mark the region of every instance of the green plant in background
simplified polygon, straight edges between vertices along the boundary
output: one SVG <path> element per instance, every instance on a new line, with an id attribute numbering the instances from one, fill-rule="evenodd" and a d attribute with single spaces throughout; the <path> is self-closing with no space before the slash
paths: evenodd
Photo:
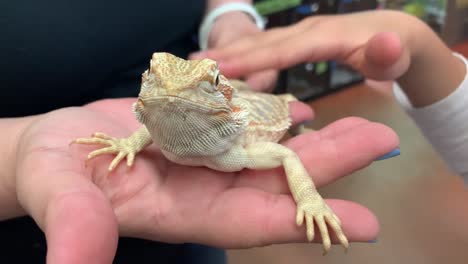
<path id="1" fill-rule="evenodd" d="M 422 18 L 426 17 L 429 13 L 433 14 L 437 14 L 444 13 L 446 4 L 446 0 L 413 0 L 411 1 L 407 1 L 403 6 L 402 10 L 407 13 L 413 15 L 417 17 Z"/>
<path id="2" fill-rule="evenodd" d="M 257 1 L 254 5 L 258 13 L 264 16 L 268 15 L 288 9 L 296 6 L 300 5 L 302 1 L 300 0 L 264 0 L 260 1 Z"/>
<path id="3" fill-rule="evenodd" d="M 424 1 L 422 0 L 413 0 L 415 1 L 411 1 L 404 5 L 402 10 L 407 13 L 415 16 L 419 18 L 421 18 L 425 17 L 426 14 L 425 9 L 425 5 L 422 3 L 420 3 Z"/>
<path id="4" fill-rule="evenodd" d="M 318 75 L 324 74 L 328 69 L 328 65 L 327 62 L 318 62 L 315 67 L 315 73 Z"/>

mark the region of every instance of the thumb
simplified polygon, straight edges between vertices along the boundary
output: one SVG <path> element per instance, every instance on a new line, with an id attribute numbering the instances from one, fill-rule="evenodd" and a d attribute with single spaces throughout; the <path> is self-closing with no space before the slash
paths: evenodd
<path id="1" fill-rule="evenodd" d="M 19 202 L 34 219 L 39 226 L 45 233 L 47 244 L 47 263 L 51 264 L 60 263 L 111 263 L 116 251 L 118 236 L 118 226 L 112 209 L 107 198 L 89 179 L 71 169 L 66 165 L 73 164 L 67 159 L 73 159 L 61 151 L 56 151 L 49 149 L 42 149 L 25 153 L 18 167 L 17 190 Z"/>
<path id="2" fill-rule="evenodd" d="M 349 56 L 346 62 L 362 73 L 365 77 L 376 80 L 393 80 L 399 77 L 407 71 L 410 61 L 409 51 L 402 45 L 400 37 L 396 33 L 386 32 L 375 34 L 362 48 L 357 50 Z"/>

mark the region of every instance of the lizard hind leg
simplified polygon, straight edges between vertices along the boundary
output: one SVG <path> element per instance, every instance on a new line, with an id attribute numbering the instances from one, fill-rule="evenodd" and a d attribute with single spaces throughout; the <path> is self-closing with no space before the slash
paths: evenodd
<path id="1" fill-rule="evenodd" d="M 87 157 L 88 160 L 101 155 L 106 154 L 112 154 L 117 153 L 116 157 L 115 157 L 107 169 L 111 172 L 120 162 L 120 161 L 126 157 L 128 166 L 132 166 L 134 161 L 135 155 L 145 147 L 151 143 L 152 141 L 148 131 L 144 126 L 127 138 L 115 138 L 107 135 L 107 134 L 98 132 L 93 134 L 90 138 L 78 138 L 72 141 L 72 143 L 85 144 L 91 145 L 94 144 L 105 145 L 105 147 L 95 150 L 89 153 Z"/>
<path id="2" fill-rule="evenodd" d="M 284 146 L 273 142 L 259 142 L 245 147 L 245 157 L 247 161 L 246 168 L 255 169 L 268 169 L 283 166 L 285 171 L 290 191 L 296 203 L 297 207 L 296 222 L 298 226 L 301 226 L 305 219 L 307 237 L 308 241 L 312 241 L 315 237 L 314 230 L 314 224 L 315 222 L 321 235 L 325 255 L 331 249 L 331 241 L 327 225 L 333 230 L 342 246 L 347 250 L 349 243 L 341 227 L 341 222 L 329 206 L 325 202 L 317 190 L 310 176 L 296 153 Z"/>

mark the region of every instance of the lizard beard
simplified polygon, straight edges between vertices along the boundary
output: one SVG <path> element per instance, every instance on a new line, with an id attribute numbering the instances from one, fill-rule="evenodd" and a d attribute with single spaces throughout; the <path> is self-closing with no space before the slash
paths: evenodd
<path id="1" fill-rule="evenodd" d="M 150 133 L 153 140 L 162 150 L 172 153 L 180 157 L 197 156 L 216 155 L 230 149 L 243 129 L 243 124 L 235 121 L 230 113 L 224 112 L 213 114 L 208 114 L 201 111 L 183 109 L 167 105 L 159 105 L 155 107 L 146 106 L 142 109 L 137 109 L 136 113 L 138 118 L 147 128 Z"/>

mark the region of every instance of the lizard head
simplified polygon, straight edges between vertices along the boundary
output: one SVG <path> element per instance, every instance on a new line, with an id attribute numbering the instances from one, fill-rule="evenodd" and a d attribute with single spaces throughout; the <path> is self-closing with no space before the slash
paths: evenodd
<path id="1" fill-rule="evenodd" d="M 219 72 L 217 63 L 211 59 L 193 60 L 184 60 L 168 53 L 154 53 L 150 63 L 150 68 L 143 73 L 141 88 L 138 99 L 134 106 L 134 111 L 138 120 L 149 128 L 150 133 L 157 135 L 156 141 L 164 141 L 160 138 L 169 131 L 176 136 L 186 137 L 185 133 L 198 133 L 190 136 L 192 138 L 199 136 L 203 133 L 207 133 L 212 128 L 220 133 L 218 137 L 234 133 L 236 127 L 241 127 L 245 125 L 245 113 L 238 107 L 233 105 L 231 101 L 235 90 L 226 78 Z"/>
<path id="2" fill-rule="evenodd" d="M 168 53 L 154 53 L 150 62 L 150 68 L 143 73 L 142 78 L 142 83 L 139 98 L 140 104 L 150 103 L 152 101 L 166 101 L 179 102 L 180 106 L 188 103 L 192 107 L 197 106 L 200 110 L 205 109 L 215 110 L 218 109 L 226 109 L 230 104 L 234 89 L 227 79 L 220 73 L 216 62 L 210 59 L 194 60 L 185 60 Z"/>

